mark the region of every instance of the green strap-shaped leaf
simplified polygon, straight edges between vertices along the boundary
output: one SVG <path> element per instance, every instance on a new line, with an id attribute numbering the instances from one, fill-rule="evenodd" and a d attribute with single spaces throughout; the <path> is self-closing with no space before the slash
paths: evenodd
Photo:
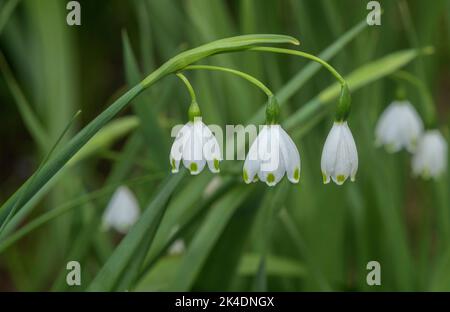
<path id="1" fill-rule="evenodd" d="M 154 107 L 150 101 L 156 98 L 148 96 L 148 92 L 132 101 L 133 110 L 141 122 L 140 123 L 140 128 L 145 139 L 147 145 L 150 149 L 151 158 L 155 161 L 159 168 L 167 168 L 168 159 L 167 155 L 168 149 L 165 138 L 165 135 L 162 131 L 159 125 Z M 136 84 L 141 80 L 141 76 L 136 59 L 129 40 L 127 33 L 123 31 L 122 38 L 125 71 L 127 83 L 130 87 Z"/>
<path id="2" fill-rule="evenodd" d="M 227 193 L 221 200 L 211 207 L 211 210 L 196 233 L 188 248 L 187 252 L 172 284 L 169 289 L 173 291 L 186 291 L 190 290 L 205 262 L 210 252 L 219 238 L 228 222 L 233 214 L 253 188 L 252 186 L 243 187 L 239 186 Z"/>
<path id="3" fill-rule="evenodd" d="M 175 175 L 170 176 L 158 191 L 156 196 L 141 216 L 138 222 L 134 225 L 130 231 L 115 250 L 113 254 L 105 264 L 90 285 L 88 290 L 93 291 L 110 291 L 114 290 L 122 275 L 137 253 L 142 253 L 139 248 L 146 248 L 141 244 L 144 242 L 150 244 L 155 234 L 165 210 L 169 198 L 184 176 L 183 172 Z"/>

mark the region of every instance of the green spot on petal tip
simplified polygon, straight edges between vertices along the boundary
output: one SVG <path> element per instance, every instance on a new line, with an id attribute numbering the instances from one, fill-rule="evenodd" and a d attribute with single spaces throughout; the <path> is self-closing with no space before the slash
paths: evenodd
<path id="1" fill-rule="evenodd" d="M 293 178 L 295 179 L 293 180 L 299 181 L 300 177 L 300 172 L 299 168 L 296 168 L 294 172 Z"/>
<path id="2" fill-rule="evenodd" d="M 322 172 L 323 183 L 326 184 L 328 183 L 328 179 L 326 175 L 324 175 L 326 174 Z"/>
<path id="3" fill-rule="evenodd" d="M 190 169 L 191 173 L 195 172 L 193 173 L 197 172 L 198 168 L 197 164 L 195 163 L 191 163 L 190 165 Z"/>
<path id="4" fill-rule="evenodd" d="M 217 170 L 219 170 L 219 160 L 218 159 L 214 159 L 214 168 Z"/>
<path id="5" fill-rule="evenodd" d="M 267 182 L 269 183 L 273 183 L 275 180 L 275 176 L 271 173 L 269 173 L 267 177 Z"/>
<path id="6" fill-rule="evenodd" d="M 243 178 L 246 183 L 248 180 L 248 174 L 246 170 L 244 168 L 243 173 Z"/>
<path id="7" fill-rule="evenodd" d="M 341 183 L 345 182 L 346 178 L 344 175 L 339 175 L 337 176 L 337 180 L 340 184 Z"/>

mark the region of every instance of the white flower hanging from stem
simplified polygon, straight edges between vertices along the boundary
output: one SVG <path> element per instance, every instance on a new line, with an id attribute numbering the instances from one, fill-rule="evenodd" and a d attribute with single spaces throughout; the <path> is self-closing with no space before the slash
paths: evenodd
<path id="1" fill-rule="evenodd" d="M 338 80 L 341 85 L 341 92 L 337 106 L 336 119 L 332 129 L 329 134 L 323 149 L 321 166 L 325 184 L 330 181 L 330 177 L 339 185 L 343 184 L 349 175 L 354 182 L 358 166 L 358 156 L 355 143 L 352 135 L 347 123 L 347 119 L 349 115 L 351 102 L 350 92 L 346 80 L 339 74 L 337 70 L 328 63 L 320 58 L 302 51 L 272 47 L 254 47 L 247 50 L 250 51 L 261 51 L 285 54 L 297 56 L 311 60 L 320 64 L 325 68 Z"/>
<path id="2" fill-rule="evenodd" d="M 172 173 L 178 173 L 180 162 L 182 162 L 184 167 L 188 169 L 192 175 L 197 175 L 203 170 L 206 164 L 211 172 L 216 173 L 220 172 L 219 164 L 222 159 L 219 144 L 212 132 L 202 121 L 201 112 L 196 100 L 196 97 L 193 89 L 186 77 L 182 74 L 178 72 L 177 76 L 185 83 L 191 97 L 191 102 L 188 114 L 189 122 L 184 125 L 177 134 L 170 152 L 170 162 L 172 169 Z"/>
<path id="3" fill-rule="evenodd" d="M 279 105 L 273 93 L 261 82 L 252 76 L 237 70 L 217 66 L 203 65 L 187 65 L 183 70 L 201 69 L 221 71 L 234 74 L 249 81 L 261 89 L 268 97 L 268 103 L 266 109 L 266 122 L 258 136 L 252 144 L 244 164 L 243 173 L 244 182 L 249 183 L 260 180 L 270 186 L 276 185 L 286 173 L 289 180 L 293 183 L 298 183 L 300 178 L 300 157 L 296 145 L 280 125 L 278 121 L 279 111 Z M 355 142 L 346 121 L 350 111 L 350 93 L 345 79 L 329 64 L 316 56 L 300 51 L 271 47 L 251 47 L 246 51 L 261 51 L 299 56 L 315 61 L 325 67 L 341 84 L 341 93 L 337 107 L 336 122 L 326 141 L 322 154 L 322 173 L 326 183 L 330 181 L 330 176 L 339 186 L 349 177 L 354 181 L 358 165 L 358 157 Z M 195 94 L 188 80 L 179 72 L 177 75 L 185 84 L 191 96 L 192 101 L 189 111 L 189 123 L 184 126 L 177 136 L 171 150 L 170 159 L 173 173 L 178 171 L 180 161 L 183 161 L 183 165 L 190 170 L 192 174 L 199 174 L 207 161 L 211 171 L 218 172 L 218 166 L 221 155 L 213 151 L 214 158 L 212 162 L 206 159 L 202 148 L 205 136 L 210 138 L 207 128 L 202 122 L 196 123 L 195 118 L 200 116 L 200 111 L 195 98 Z M 212 146 L 218 145 L 212 135 L 212 142 Z M 200 139 L 200 144 L 195 144 L 195 138 Z"/>
<path id="4" fill-rule="evenodd" d="M 300 172 L 301 166 L 299 153 L 294 142 L 282 127 L 277 123 L 279 111 L 278 104 L 275 97 L 271 95 L 266 113 L 267 124 L 263 126 L 259 134 L 251 146 L 248 154 L 244 163 L 243 174 L 243 179 L 247 184 L 258 180 L 258 179 L 270 186 L 276 185 L 286 173 L 288 180 L 292 183 L 298 183 L 300 178 Z"/>
<path id="5" fill-rule="evenodd" d="M 339 99 L 335 121 L 327 137 L 323 148 L 321 160 L 321 166 L 323 181 L 326 184 L 333 180 L 337 185 L 341 185 L 350 177 L 351 181 L 355 181 L 358 165 L 358 155 L 356 145 L 352 134 L 347 122 L 347 120 L 350 110 L 351 100 L 349 91 L 347 85 L 343 84 L 341 91 L 341 94 Z"/>
<path id="6" fill-rule="evenodd" d="M 331 130 L 328 135 L 323 149 L 321 161 L 321 166 L 323 177 L 323 182 L 326 184 L 330 182 L 330 177 L 336 184 L 341 185 L 345 182 L 348 177 L 350 177 L 351 181 L 355 181 L 355 178 L 358 167 L 358 156 L 356 146 L 351 132 L 346 121 L 335 121 Z"/>

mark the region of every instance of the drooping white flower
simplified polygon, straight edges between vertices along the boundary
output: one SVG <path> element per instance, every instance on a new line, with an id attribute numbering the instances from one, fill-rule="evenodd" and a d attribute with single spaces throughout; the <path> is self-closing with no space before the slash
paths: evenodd
<path id="1" fill-rule="evenodd" d="M 170 162 L 172 169 L 172 173 L 178 173 L 180 161 L 182 161 L 184 167 L 188 169 L 192 175 L 197 175 L 202 171 L 206 164 L 211 172 L 216 173 L 220 171 L 219 164 L 222 158 L 221 157 L 220 147 L 218 142 L 211 130 L 202 122 L 201 117 L 196 117 L 193 122 L 191 121 L 184 125 L 178 133 L 172 146 L 170 154 Z"/>
<path id="2" fill-rule="evenodd" d="M 326 184 L 330 182 L 330 177 L 337 185 L 342 185 L 349 176 L 354 182 L 358 167 L 358 155 L 355 142 L 351 132 L 346 121 L 340 122 L 335 121 L 327 137 L 323 148 L 321 160 L 321 166 L 323 181 Z"/>
<path id="3" fill-rule="evenodd" d="M 376 145 L 380 146 L 384 145 L 388 152 L 398 152 L 400 149 L 405 148 L 410 152 L 414 152 L 419 138 L 423 131 L 423 123 L 419 115 L 413 106 L 407 101 L 394 101 L 387 107 L 381 115 L 378 121 L 375 132 L 376 140 Z"/>
<path id="4" fill-rule="evenodd" d="M 430 130 L 425 132 L 418 142 L 417 148 L 412 159 L 412 164 L 413 174 L 417 176 L 421 176 L 426 179 L 439 177 L 447 168 L 447 158 L 448 146 L 446 140 L 438 130 Z"/>
<path id="5" fill-rule="evenodd" d="M 115 192 L 107 206 L 102 218 L 103 228 L 106 230 L 112 228 L 121 233 L 126 233 L 129 229 L 137 220 L 139 216 L 140 212 L 138 203 L 136 198 L 129 188 L 125 186 L 120 186 Z"/>
<path id="6" fill-rule="evenodd" d="M 290 137 L 280 125 L 265 125 L 260 132 L 251 146 L 246 159 L 244 163 L 243 174 L 244 181 L 248 184 L 257 180 L 257 178 L 268 185 L 273 186 L 277 184 L 286 173 L 288 180 L 293 183 L 298 183 L 300 178 L 300 156 L 296 146 Z"/>

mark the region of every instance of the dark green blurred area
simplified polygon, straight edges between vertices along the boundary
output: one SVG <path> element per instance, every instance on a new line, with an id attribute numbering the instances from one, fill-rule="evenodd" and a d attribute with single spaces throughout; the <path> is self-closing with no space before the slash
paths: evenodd
<path id="1" fill-rule="evenodd" d="M 34 171 L 77 110 L 83 110 L 69 137 L 95 117 L 128 88 L 124 66 L 122 35 L 126 30 L 143 78 L 168 59 L 183 50 L 220 38 L 253 33 L 288 34 L 301 40 L 300 50 L 317 55 L 351 28 L 366 18 L 368 1 L 342 0 L 300 1 L 244 0 L 240 1 L 194 0 L 179 1 L 147 0 L 123 1 L 119 0 L 97 1 L 80 0 L 82 26 L 66 25 L 66 0 L 22 0 L 0 32 L 0 48 L 19 86 L 46 133 L 45 145 L 37 143 L 24 123 L 13 96 L 4 79 L 0 77 L 0 131 L 1 135 L 0 172 L 0 201 L 4 202 Z M 359 150 L 360 166 L 356 183 L 343 186 L 321 185 L 320 152 L 333 118 L 332 112 L 295 142 L 302 156 L 302 181 L 298 187 L 279 185 L 287 189 L 280 205 L 290 211 L 292 222 L 301 239 L 291 243 L 292 231 L 284 229 L 281 221 L 275 219 L 269 244 L 270 253 L 298 263 L 298 275 L 269 275 L 266 289 L 279 291 L 324 290 L 317 276 L 322 276 L 331 290 L 450 290 L 450 218 L 448 176 L 437 182 L 425 182 L 411 178 L 409 154 L 403 153 L 392 155 L 374 147 L 374 126 L 381 111 L 393 100 L 396 86 L 392 79 L 385 78 L 362 88 L 353 94 L 353 110 L 349 121 Z M 431 46 L 436 49 L 433 55 L 420 57 L 405 68 L 424 82 L 433 96 L 442 128 L 448 129 L 450 122 L 450 1 L 386 1 L 380 1 L 384 12 L 381 26 L 369 26 L 329 62 L 344 75 L 369 62 L 399 50 Z M 77 216 L 67 215 L 40 229 L 0 254 L 0 290 L 64 290 L 55 280 L 60 277 L 86 215 L 78 210 Z M 260 184 L 234 214 L 209 255 L 191 289 L 200 290 L 254 290 L 254 271 L 238 276 L 237 269 L 242 254 L 256 254 L 262 237 L 253 225 L 268 193 L 273 192 Z M 239 79 L 217 73 L 189 71 L 206 123 L 219 125 L 245 123 L 265 103 L 263 94 Z M 170 77 L 152 87 L 141 103 L 148 106 L 163 131 L 158 148 L 147 140 L 132 163 L 128 178 L 151 172 L 169 172 L 168 163 L 161 163 L 160 159 L 167 159 L 171 125 L 186 122 L 188 95 L 176 78 Z M 85 191 L 97 190 L 107 181 L 116 160 L 129 138 L 121 137 L 110 147 L 85 160 L 60 181 L 28 218 L 49 210 Z M 231 67 L 250 73 L 266 83 L 276 93 L 299 71 L 307 65 L 307 61 L 288 56 L 259 54 L 253 52 L 214 56 L 205 63 Z M 335 80 L 326 70 L 320 70 L 283 106 L 282 115 L 287 118 Z M 89 245 L 84 254 L 90 280 L 120 238 L 112 235 L 102 242 Z M 373 288 L 366 285 L 366 262 L 378 260 L 382 267 L 382 286 Z M 186 205 L 194 205 L 209 180 L 204 177 L 186 178 L 200 184 L 200 190 L 183 189 L 183 194 L 192 196 Z M 157 183 L 134 188 L 142 205 L 152 196 Z M 180 259 L 172 259 L 154 268 L 169 275 L 178 268 Z M 412 87 L 408 87 L 408 98 L 420 110 L 421 95 Z M 187 242 L 194 237 L 199 224 L 194 224 L 183 237 Z M 143 284 L 139 290 L 165 289 Z M 98 244 L 108 246 L 103 254 L 97 250 Z M 121 116 L 135 114 L 129 107 Z M 0 11 L 9 0 L 0 2 Z M 104 200 L 92 204 L 103 207 Z"/>

